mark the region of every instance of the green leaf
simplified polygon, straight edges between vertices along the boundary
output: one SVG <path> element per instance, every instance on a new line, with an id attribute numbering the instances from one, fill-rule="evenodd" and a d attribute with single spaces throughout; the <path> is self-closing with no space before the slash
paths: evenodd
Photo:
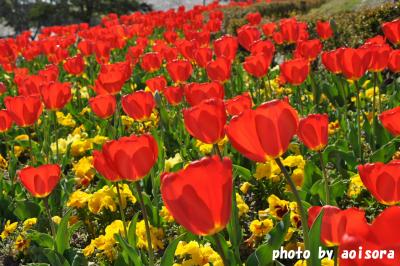
<path id="1" fill-rule="evenodd" d="M 242 176 L 244 179 L 245 180 L 250 180 L 252 177 L 251 171 L 248 169 L 244 167 L 237 165 L 233 165 L 233 169 L 235 176 L 238 175 Z"/>
<path id="2" fill-rule="evenodd" d="M 140 260 L 140 256 L 137 251 L 137 250 L 127 243 L 125 239 L 119 234 L 115 234 L 114 236 L 115 238 L 119 243 L 122 249 L 127 252 L 128 255 L 130 260 L 135 266 L 139 266 L 143 265 Z"/>
<path id="3" fill-rule="evenodd" d="M 385 145 L 380 148 L 374 152 L 370 158 L 370 162 L 382 162 L 386 163 L 391 160 L 391 159 L 393 155 L 397 150 L 398 146 L 400 142 L 400 138 L 397 138 L 393 139 Z"/>
<path id="4" fill-rule="evenodd" d="M 28 230 L 27 233 L 27 238 L 28 238 L 32 241 L 36 242 L 40 247 L 53 249 L 54 247 L 54 241 L 52 237 L 50 235 L 33 230 Z"/>
<path id="5" fill-rule="evenodd" d="M 310 251 L 311 255 L 310 259 L 311 263 L 312 266 L 321 266 L 321 261 L 319 258 L 319 248 L 323 246 L 322 245 L 320 241 L 321 227 L 323 214 L 323 210 L 321 210 L 321 211 L 316 219 L 312 225 L 309 232 L 310 246 Z"/>
<path id="6" fill-rule="evenodd" d="M 228 233 L 230 242 L 234 250 L 236 261 L 240 262 L 240 252 L 239 248 L 242 241 L 242 230 L 240 225 L 238 211 L 236 199 L 236 188 L 234 188 L 232 194 L 232 206 L 231 217 L 229 222 L 226 228 L 227 228 Z"/>
<path id="7" fill-rule="evenodd" d="M 24 201 L 17 201 L 15 205 L 14 214 L 16 216 L 21 220 L 25 220 L 32 217 L 36 217 L 39 215 L 40 211 L 40 206 L 36 203 L 32 201 L 26 200 L 22 200 Z"/>
<path id="8" fill-rule="evenodd" d="M 137 242 L 136 227 L 137 222 L 138 218 L 139 212 L 137 212 L 132 219 L 130 223 L 130 225 L 128 229 L 128 243 L 134 247 L 135 247 Z"/>
<path id="9" fill-rule="evenodd" d="M 169 244 L 165 251 L 161 260 L 160 266 L 169 266 L 174 264 L 174 257 L 177 246 L 178 245 L 180 241 L 187 241 L 187 238 L 188 234 L 184 234 L 176 238 L 172 241 Z"/>
<path id="10" fill-rule="evenodd" d="M 56 237 L 56 249 L 58 253 L 63 254 L 65 250 L 69 248 L 69 242 L 70 240 L 68 228 L 68 224 L 71 213 L 70 209 L 64 216 L 61 220 L 57 228 Z"/>
<path id="11" fill-rule="evenodd" d="M 271 231 L 269 235 L 269 239 L 267 244 L 264 244 L 258 247 L 255 252 L 251 254 L 247 260 L 246 265 L 249 266 L 263 266 L 274 265 L 274 263 L 272 255 L 274 250 L 278 250 L 281 246 L 287 233 L 288 229 L 290 225 L 290 212 L 283 217 L 282 221 L 278 222 L 274 228 Z"/>

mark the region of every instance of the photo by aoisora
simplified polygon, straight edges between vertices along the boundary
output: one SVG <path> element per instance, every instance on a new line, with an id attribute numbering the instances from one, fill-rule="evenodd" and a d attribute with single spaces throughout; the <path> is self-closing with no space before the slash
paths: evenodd
<path id="1" fill-rule="evenodd" d="M 0 88 L 1 94 L 0 141 L 0 265 L 137 265 L 187 266 L 210 265 L 310 265 L 315 266 L 352 265 L 400 265 L 400 85 L 400 19 L 382 23 L 376 36 L 359 42 L 359 47 L 324 48 L 335 43 L 336 33 L 331 21 L 318 21 L 314 26 L 293 17 L 272 20 L 258 12 L 248 12 L 234 35 L 225 34 L 224 26 L 225 12 L 231 8 L 248 8 L 258 4 L 234 2 L 226 5 L 215 3 L 187 10 L 183 7 L 173 10 L 103 16 L 99 25 L 79 24 L 43 27 L 34 40 L 30 31 L 22 32 L 14 38 L 0 39 Z"/>

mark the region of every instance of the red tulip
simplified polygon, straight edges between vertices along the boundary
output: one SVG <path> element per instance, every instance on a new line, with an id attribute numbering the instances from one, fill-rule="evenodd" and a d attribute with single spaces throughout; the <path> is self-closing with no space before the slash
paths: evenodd
<path id="1" fill-rule="evenodd" d="M 159 76 L 146 80 L 146 84 L 149 89 L 154 93 L 157 91 L 161 92 L 164 90 L 167 85 L 167 81 L 164 76 Z"/>
<path id="2" fill-rule="evenodd" d="M 131 94 L 123 96 L 121 101 L 122 107 L 125 113 L 132 118 L 139 121 L 144 120 L 150 117 L 154 109 L 156 104 L 153 96 L 151 92 L 140 91 L 136 91 Z"/>
<path id="3" fill-rule="evenodd" d="M 173 105 L 173 106 L 177 105 L 182 101 L 184 92 L 183 88 L 180 86 L 169 86 L 171 87 L 166 87 L 163 93 L 167 100 L 169 104 Z"/>
<path id="4" fill-rule="evenodd" d="M 338 246 L 341 241 L 343 236 L 347 233 L 357 234 L 362 235 L 368 233 L 368 224 L 365 217 L 365 211 L 354 208 L 350 208 L 345 210 L 341 210 L 336 207 L 327 205 L 323 207 L 315 206 L 311 207 L 308 211 L 309 216 L 308 219 L 308 223 L 310 227 L 319 215 L 322 210 L 323 212 L 321 231 L 320 237 L 323 244 L 329 247 L 334 246 Z"/>
<path id="5" fill-rule="evenodd" d="M 374 72 L 381 72 L 387 68 L 388 66 L 389 57 L 392 50 L 388 44 L 365 44 L 363 47 L 369 51 L 370 55 L 370 63 L 368 69 L 369 71 Z"/>
<path id="6" fill-rule="evenodd" d="M 12 118 L 7 110 L 0 110 L 0 132 L 2 133 L 8 131 L 11 127 L 13 123 L 13 122 Z"/>
<path id="7" fill-rule="evenodd" d="M 142 59 L 141 64 L 142 69 L 147 72 L 154 72 L 160 69 L 162 63 L 162 59 L 159 53 L 153 52 L 149 53 L 147 53 L 143 55 Z"/>
<path id="8" fill-rule="evenodd" d="M 115 181 L 119 179 L 125 179 L 131 181 L 136 181 L 141 179 L 147 175 L 157 160 L 158 156 L 158 150 L 157 143 L 153 136 L 147 134 L 139 136 L 132 135 L 129 137 L 123 137 L 117 140 L 113 140 L 103 144 L 102 151 L 103 158 L 100 157 L 97 170 L 101 169 L 101 173 L 111 180 Z M 107 166 L 112 166 L 106 170 Z M 102 166 L 98 167 L 100 163 Z"/>
<path id="9" fill-rule="evenodd" d="M 186 40 L 183 40 L 175 43 L 179 51 L 183 56 L 183 57 L 191 62 L 194 61 L 194 55 L 195 51 L 199 48 L 198 42 L 194 40 L 190 41 Z"/>
<path id="10" fill-rule="evenodd" d="M 55 164 L 45 164 L 47 165 L 42 165 L 36 168 L 35 167 L 29 166 L 19 171 L 18 175 L 21 182 L 24 186 L 34 197 L 43 198 L 48 196 L 53 190 L 58 183 L 61 177 L 61 169 L 59 165 Z"/>
<path id="11" fill-rule="evenodd" d="M 324 114 L 312 114 L 300 120 L 299 125 L 298 132 L 297 134 L 299 138 L 304 144 L 308 148 L 315 151 L 320 151 L 325 148 L 328 142 L 328 130 L 329 120 L 328 115 Z"/>
<path id="12" fill-rule="evenodd" d="M 40 95 L 40 87 L 47 83 L 47 79 L 43 76 L 37 75 L 30 75 L 19 77 L 21 76 L 16 75 L 16 82 L 18 87 L 18 91 L 19 95 L 27 96 L 32 95 Z"/>
<path id="13" fill-rule="evenodd" d="M 98 172 L 104 177 L 108 180 L 112 182 L 116 182 L 122 180 L 114 168 L 112 164 L 109 164 L 106 160 L 102 151 L 95 150 L 93 153 L 93 165 L 97 172 Z"/>
<path id="14" fill-rule="evenodd" d="M 396 45 L 400 44 L 400 19 L 396 19 L 391 22 L 387 22 L 382 24 L 382 29 L 387 39 L 391 41 L 392 43 Z"/>
<path id="15" fill-rule="evenodd" d="M 347 79 L 353 80 L 357 80 L 364 76 L 368 68 L 370 63 L 371 55 L 367 49 L 363 48 L 353 49 L 355 48 L 345 48 L 339 55 L 339 61 L 341 66 L 342 72 Z"/>
<path id="16" fill-rule="evenodd" d="M 283 41 L 283 36 L 281 32 L 274 32 L 272 36 L 273 39 L 275 43 L 279 45 L 282 44 L 283 44 L 284 40 Z"/>
<path id="17" fill-rule="evenodd" d="M 309 73 L 310 69 L 309 62 L 307 59 L 300 58 L 291 60 L 285 62 L 280 65 L 281 74 L 285 80 L 293 85 L 297 86 L 303 83 L 306 79 Z"/>
<path id="18" fill-rule="evenodd" d="M 222 58 L 217 58 L 217 59 L 208 63 L 206 67 L 206 71 L 208 76 L 210 80 L 215 81 L 224 82 L 228 80 L 229 80 L 231 73 L 231 63 L 228 59 L 221 57 Z"/>
<path id="19" fill-rule="evenodd" d="M 243 68 L 251 75 L 257 78 L 261 78 L 265 76 L 267 74 L 272 58 L 270 57 L 265 56 L 262 54 L 258 54 L 256 55 L 252 55 L 245 58 L 245 62 L 243 64 Z"/>
<path id="20" fill-rule="evenodd" d="M 189 105 L 194 106 L 200 103 L 204 100 L 214 98 L 218 98 L 222 100 L 224 97 L 224 87 L 218 82 L 210 82 L 208 83 L 193 83 L 187 84 L 184 88 L 185 97 Z"/>
<path id="21" fill-rule="evenodd" d="M 393 72 L 396 73 L 400 72 L 400 50 L 393 50 L 390 55 L 389 59 L 388 64 L 389 69 Z"/>
<path id="22" fill-rule="evenodd" d="M 269 158 L 276 158 L 282 155 L 287 149 L 291 140 L 297 131 L 299 121 L 297 112 L 287 102 L 280 100 L 276 100 L 264 103 L 254 110 L 245 110 L 240 115 L 233 117 L 226 129 L 226 133 L 233 147 L 249 159 L 259 162 L 264 162 Z"/>
<path id="23" fill-rule="evenodd" d="M 45 68 L 38 71 L 38 75 L 43 77 L 47 82 L 56 82 L 59 76 L 59 69 L 57 65 L 47 65 Z"/>
<path id="24" fill-rule="evenodd" d="M 340 48 L 338 49 L 326 52 L 323 52 L 321 56 L 322 62 L 326 69 L 331 72 L 335 74 L 339 74 L 342 72 L 341 65 L 341 61 L 340 63 L 341 58 L 340 53 L 342 53 L 343 52 L 345 48 Z"/>
<path id="25" fill-rule="evenodd" d="M 225 35 L 220 38 L 214 41 L 214 50 L 216 57 L 224 57 L 231 61 L 235 59 L 238 47 L 238 43 L 237 38 L 229 35 Z"/>
<path id="26" fill-rule="evenodd" d="M 175 47 L 164 47 L 161 52 L 162 57 L 167 61 L 165 62 L 170 62 L 177 59 L 179 54 L 179 52 L 177 48 Z"/>
<path id="27" fill-rule="evenodd" d="M 400 134 L 400 106 L 383 112 L 379 115 L 379 119 L 386 130 L 387 129 L 392 135 L 396 136 L 399 136 Z"/>
<path id="28" fill-rule="evenodd" d="M 342 266 L 377 266 L 400 265 L 400 249 L 398 236 L 400 235 L 400 221 L 398 218 L 400 215 L 400 207 L 394 206 L 385 209 L 380 215 L 378 215 L 370 226 L 367 234 L 353 233 L 345 234 L 342 238 L 339 249 L 339 264 Z M 361 249 L 364 253 L 352 259 L 345 257 L 345 251 L 348 255 L 351 251 L 358 255 Z M 381 257 L 374 257 L 382 251 L 386 251 L 385 255 Z M 369 252 L 370 258 L 367 258 L 366 253 L 367 249 Z"/>
<path id="29" fill-rule="evenodd" d="M 214 144 L 218 142 L 225 137 L 224 127 L 226 122 L 226 113 L 224 104 L 222 100 L 218 99 L 210 99 L 204 101 L 197 105 L 188 109 L 183 109 L 183 115 L 186 129 L 192 136 L 201 141 L 205 143 Z"/>
<path id="30" fill-rule="evenodd" d="M 299 25 L 295 18 L 289 18 L 287 19 L 281 19 L 280 22 L 280 27 L 282 35 L 284 42 L 289 43 L 295 43 L 299 38 Z"/>
<path id="31" fill-rule="evenodd" d="M 84 71 L 85 67 L 85 63 L 81 54 L 79 54 L 74 57 L 68 58 L 67 57 L 66 61 L 63 66 L 66 72 L 73 75 L 81 75 Z"/>
<path id="32" fill-rule="evenodd" d="M 199 48 L 194 54 L 194 58 L 198 66 L 205 68 L 207 64 L 211 61 L 212 61 L 212 55 L 213 57 L 212 50 L 209 48 L 205 47 L 203 48 Z"/>
<path id="33" fill-rule="evenodd" d="M 116 100 L 114 95 L 99 95 L 97 96 L 89 99 L 89 104 L 93 112 L 99 117 L 103 119 L 106 119 L 110 117 L 114 114 L 116 107 Z"/>
<path id="34" fill-rule="evenodd" d="M 225 107 L 228 114 L 234 116 L 234 115 L 238 115 L 244 111 L 252 108 L 252 99 L 249 93 L 247 92 L 246 92 L 242 94 L 234 97 L 234 98 L 226 100 L 225 103 Z"/>
<path id="35" fill-rule="evenodd" d="M 40 90 L 43 102 L 44 102 L 46 109 L 51 110 L 59 110 L 63 108 L 71 99 L 72 98 L 71 87 L 71 83 L 51 82 L 41 87 Z"/>
<path id="36" fill-rule="evenodd" d="M 262 26 L 262 29 L 265 36 L 269 37 L 273 36 L 272 35 L 275 31 L 277 27 L 277 25 L 275 23 L 271 22 L 269 23 L 267 23 Z"/>
<path id="37" fill-rule="evenodd" d="M 391 205 L 396 204 L 400 202 L 400 160 L 394 160 L 387 164 L 381 163 L 381 162 L 362 165 L 358 166 L 358 170 L 361 178 L 365 186 L 378 201 L 384 204 Z"/>
<path id="38" fill-rule="evenodd" d="M 175 173 L 164 173 L 161 177 L 161 192 L 164 204 L 175 219 L 180 224 L 193 234 L 200 235 L 212 235 L 217 233 L 223 229 L 229 221 L 231 212 L 233 182 L 232 173 L 232 161 L 228 158 L 221 159 L 214 155 L 213 157 L 206 157 L 198 161 L 192 162 L 185 168 Z"/>
<path id="39" fill-rule="evenodd" d="M 262 18 L 260 13 L 259 12 L 255 12 L 253 13 L 248 13 L 246 16 L 246 18 L 250 25 L 254 26 L 258 25 L 261 21 Z"/>
<path id="40" fill-rule="evenodd" d="M 7 89 L 4 83 L 2 82 L 0 82 L 0 95 L 4 94 L 7 90 Z"/>
<path id="41" fill-rule="evenodd" d="M 319 37 L 323 40 L 325 40 L 330 39 L 333 35 L 333 31 L 332 29 L 329 21 L 317 21 L 316 28 L 317 33 Z"/>
<path id="42" fill-rule="evenodd" d="M 13 120 L 18 126 L 25 127 L 33 125 L 37 121 L 41 114 L 43 109 L 42 103 L 39 96 L 20 96 L 12 97 L 8 96 L 4 98 L 4 103 L 6 108 Z"/>
<path id="43" fill-rule="evenodd" d="M 174 31 L 166 31 L 163 35 L 164 39 L 169 43 L 171 44 L 175 42 L 178 37 L 178 34 Z"/>
<path id="44" fill-rule="evenodd" d="M 177 83 L 181 83 L 187 81 L 190 77 L 192 73 L 193 70 L 192 65 L 189 61 L 185 60 L 174 60 L 174 61 L 167 63 L 166 68 L 172 80 Z"/>
<path id="45" fill-rule="evenodd" d="M 263 54 L 268 58 L 271 58 L 268 60 L 272 61 L 273 55 L 274 57 L 275 49 L 274 45 L 271 41 L 267 40 L 260 40 L 252 44 L 251 49 L 251 53 L 252 55 Z"/>
<path id="46" fill-rule="evenodd" d="M 240 45 L 248 51 L 250 51 L 250 49 L 251 45 L 260 39 L 261 35 L 261 34 L 257 28 L 250 26 L 247 25 L 243 26 L 237 30 L 238 41 Z"/>
<path id="47" fill-rule="evenodd" d="M 130 78 L 131 74 L 131 68 L 129 62 L 121 62 L 112 64 L 105 65 L 101 65 L 100 71 L 97 78 L 94 89 L 97 94 L 115 94 L 119 93 L 123 86 L 126 81 Z"/>
<path id="48" fill-rule="evenodd" d="M 302 41 L 298 42 L 296 50 L 299 53 L 300 57 L 306 58 L 310 61 L 311 61 L 315 60 L 321 52 L 323 47 L 321 42 L 319 39 L 316 39 L 312 40 Z"/>

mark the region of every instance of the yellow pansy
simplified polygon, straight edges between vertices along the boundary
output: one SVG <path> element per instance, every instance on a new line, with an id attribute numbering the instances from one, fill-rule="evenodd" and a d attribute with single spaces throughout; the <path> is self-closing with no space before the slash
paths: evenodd
<path id="1" fill-rule="evenodd" d="M 67 206 L 70 207 L 81 208 L 85 207 L 91 196 L 91 195 L 80 190 L 76 190 L 71 194 L 67 203 Z"/>
<path id="2" fill-rule="evenodd" d="M 273 221 L 270 219 L 266 219 L 262 220 L 253 220 L 250 224 L 249 228 L 253 235 L 257 237 L 262 237 L 269 233 L 272 230 L 273 226 Z"/>
<path id="3" fill-rule="evenodd" d="M 9 221 L 8 219 L 4 227 L 3 231 L 0 236 L 3 240 L 6 238 L 15 231 L 18 225 L 18 222 L 11 223 L 10 219 Z"/>
<path id="4" fill-rule="evenodd" d="M 238 192 L 237 194 L 236 192 L 236 200 L 238 211 L 238 213 L 239 217 L 240 217 L 245 214 L 249 211 L 249 206 L 248 206 Z"/>
<path id="5" fill-rule="evenodd" d="M 268 197 L 269 211 L 270 214 L 276 218 L 281 219 L 289 210 L 289 203 L 288 201 L 279 199 L 276 195 L 272 194 L 272 195 Z"/>
<path id="6" fill-rule="evenodd" d="M 28 218 L 30 219 L 26 219 L 23 223 L 23 231 L 29 230 L 31 228 L 37 223 L 37 218 Z"/>
<path id="7" fill-rule="evenodd" d="M 365 189 L 365 187 L 362 181 L 360 176 L 357 174 L 358 175 L 353 175 L 350 179 L 349 187 L 348 188 L 347 195 L 350 197 L 354 197 L 358 196 L 363 189 Z"/>
<path id="8" fill-rule="evenodd" d="M 174 217 L 173 217 L 165 206 L 162 206 L 161 210 L 160 211 L 160 215 L 166 222 L 170 223 L 174 222 Z"/>
<path id="9" fill-rule="evenodd" d="M 151 242 L 152 242 L 153 249 L 157 251 L 157 250 L 164 249 L 164 245 L 163 241 L 164 237 L 164 231 L 160 228 L 153 227 L 152 225 L 149 225 L 150 227 Z M 137 222 L 136 227 L 137 243 L 137 247 L 141 249 L 146 249 L 148 248 L 146 231 L 145 227 L 145 223 L 144 220 Z"/>
<path id="10" fill-rule="evenodd" d="M 171 169 L 176 165 L 182 162 L 182 158 L 180 154 L 178 153 L 176 153 L 174 157 L 169 158 L 166 160 L 165 161 L 165 172 L 171 171 L 169 170 Z"/>
<path id="11" fill-rule="evenodd" d="M 191 266 L 189 265 L 204 266 L 212 265 L 217 266 L 224 266 L 222 259 L 217 252 L 215 252 L 209 244 L 202 245 L 195 241 L 186 242 L 180 241 L 177 246 L 175 253 L 178 263 L 174 263 L 174 266 Z"/>

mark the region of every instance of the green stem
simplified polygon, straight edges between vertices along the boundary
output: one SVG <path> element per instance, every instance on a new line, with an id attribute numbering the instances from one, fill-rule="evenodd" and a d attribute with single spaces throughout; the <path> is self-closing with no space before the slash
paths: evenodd
<path id="1" fill-rule="evenodd" d="M 122 206 L 122 199 L 119 186 L 119 184 L 118 182 L 115 184 L 118 196 L 119 204 L 119 208 L 121 216 L 123 222 L 124 232 L 126 238 L 128 237 L 127 230 L 127 226 L 124 212 Z"/>
<path id="2" fill-rule="evenodd" d="M 375 123 L 376 105 L 376 92 L 377 78 L 377 74 L 378 73 L 374 72 L 373 93 L 372 111 L 372 135 L 371 139 L 372 149 L 374 152 L 375 148 L 374 138 L 375 136 Z"/>
<path id="3" fill-rule="evenodd" d="M 56 149 L 56 161 L 58 164 L 59 156 L 59 152 L 58 135 L 57 118 L 56 111 L 55 111 L 53 112 L 52 113 L 53 122 L 54 130 L 55 139 Z"/>
<path id="4" fill-rule="evenodd" d="M 303 205 L 301 198 L 297 190 L 296 186 L 290 176 L 279 157 L 274 159 L 280 168 L 285 177 L 286 181 L 289 185 L 295 198 L 295 200 L 299 209 L 301 221 L 301 223 L 303 231 L 303 235 L 305 250 L 310 250 L 309 231 L 307 217 Z"/>
<path id="5" fill-rule="evenodd" d="M 325 185 L 325 203 L 326 205 L 330 205 L 330 187 L 329 189 L 330 182 L 329 177 L 327 174 L 326 169 L 324 164 L 323 155 L 321 151 L 318 152 L 319 156 L 320 162 Z"/>
<path id="6" fill-rule="evenodd" d="M 218 252 L 220 256 L 223 261 L 223 263 L 225 266 L 229 266 L 230 265 L 225 253 L 222 247 L 222 245 L 220 241 L 220 240 L 216 234 L 215 234 L 212 236 L 216 244 L 217 252 Z"/>
<path id="7" fill-rule="evenodd" d="M 218 144 L 213 144 L 214 153 L 219 156 L 220 159 L 224 158 L 223 157 L 220 150 L 219 151 L 219 147 Z"/>
<path id="8" fill-rule="evenodd" d="M 53 220 L 52 219 L 52 218 L 49 205 L 48 202 L 48 197 L 44 197 L 46 198 L 43 198 L 44 205 L 47 213 L 50 225 L 52 235 L 54 239 L 54 242 L 56 237 L 56 232 Z"/>
<path id="9" fill-rule="evenodd" d="M 357 115 L 356 119 L 357 125 L 358 136 L 359 152 L 361 160 L 361 163 L 364 163 L 363 152 L 361 138 L 361 124 L 360 120 L 361 106 L 359 92 L 360 94 L 360 89 L 358 83 L 358 81 L 354 81 L 354 82 L 356 89 L 356 95 Z"/>
<path id="10" fill-rule="evenodd" d="M 30 158 L 32 163 L 35 164 L 36 164 L 36 161 L 34 157 L 33 150 L 33 145 L 31 137 L 31 135 L 30 135 L 27 127 L 24 127 L 24 129 L 25 133 L 28 137 L 30 152 Z"/>
<path id="11" fill-rule="evenodd" d="M 143 218 L 145 223 L 146 234 L 148 247 L 149 265 L 152 266 L 154 265 L 154 255 L 152 246 L 151 235 L 149 224 L 149 222 L 146 209 L 145 208 L 143 197 L 140 185 L 138 182 L 135 182 L 136 189 L 138 194 L 140 206 L 142 211 Z"/>
<path id="12" fill-rule="evenodd" d="M 272 93 L 273 91 L 269 75 L 269 71 L 267 74 L 268 85 L 269 89 L 269 94 L 271 100 L 272 97 Z"/>

